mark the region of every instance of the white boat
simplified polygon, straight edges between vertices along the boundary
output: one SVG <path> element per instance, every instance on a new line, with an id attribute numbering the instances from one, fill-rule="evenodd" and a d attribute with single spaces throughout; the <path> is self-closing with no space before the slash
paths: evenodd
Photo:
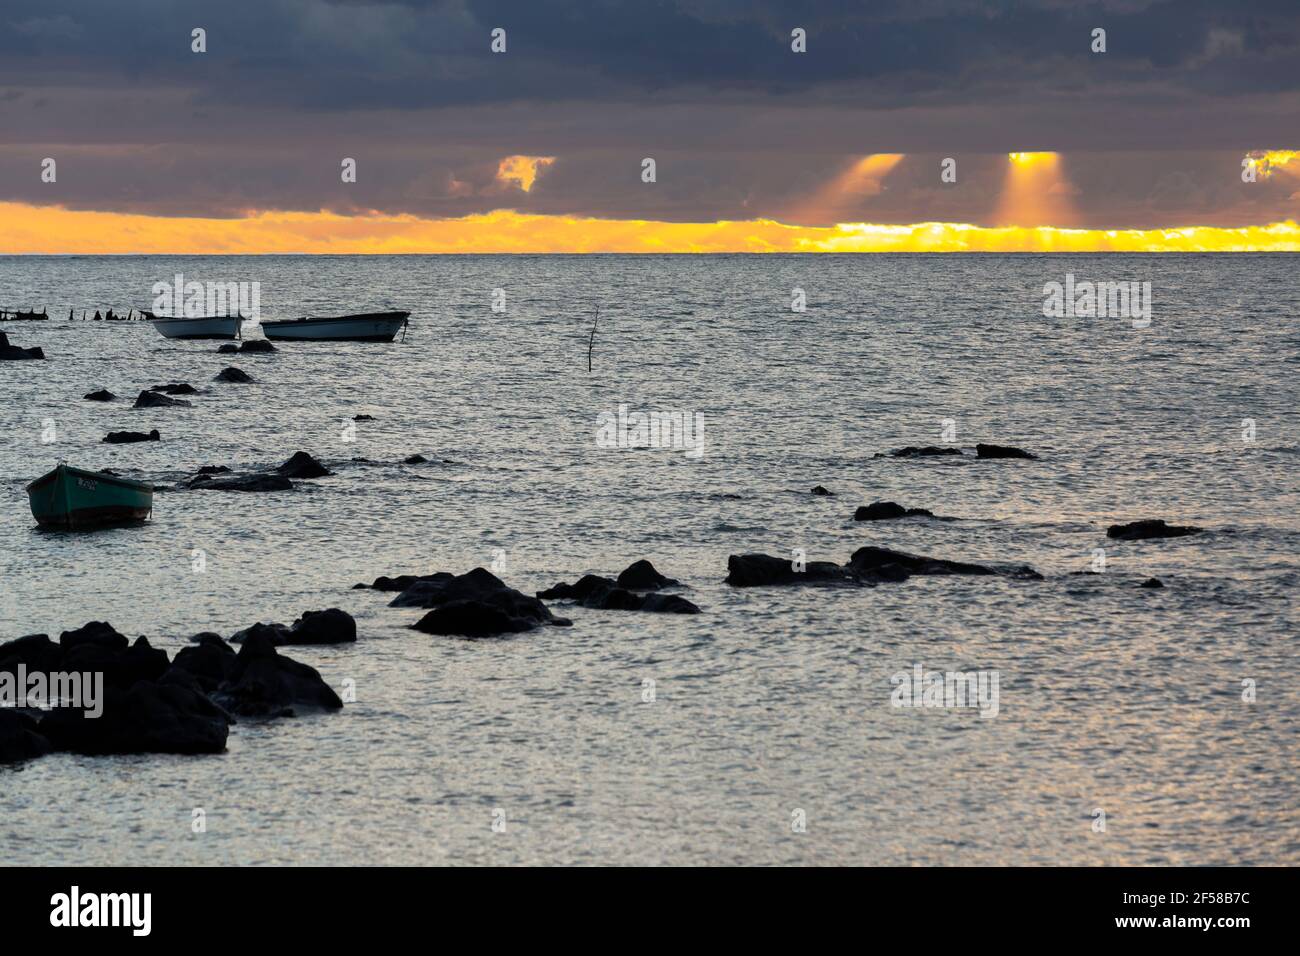
<path id="1" fill-rule="evenodd" d="M 406 325 L 410 313 L 405 311 L 382 312 L 328 317 L 305 317 L 293 319 L 261 322 L 261 328 L 268 339 L 275 340 L 295 339 L 300 340 L 372 341 L 391 342 Z"/>
<path id="2" fill-rule="evenodd" d="M 159 333 L 168 338 L 181 339 L 234 339 L 239 337 L 243 318 L 238 316 L 180 317 L 168 317 L 154 316 L 150 314 L 147 319 Z"/>

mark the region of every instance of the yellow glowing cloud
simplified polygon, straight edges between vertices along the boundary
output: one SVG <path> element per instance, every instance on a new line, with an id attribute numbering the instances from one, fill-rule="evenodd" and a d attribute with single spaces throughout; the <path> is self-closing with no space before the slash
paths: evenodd
<path id="1" fill-rule="evenodd" d="M 504 158 L 500 161 L 496 176 L 497 181 L 505 185 L 515 184 L 525 193 L 530 192 L 540 170 L 550 166 L 555 162 L 555 157 L 512 155 Z"/>
<path id="2" fill-rule="evenodd" d="M 1273 251 L 1300 252 L 1300 227 L 1293 221 L 1235 228 L 1197 226 L 1142 230 L 1092 230 L 1051 227 L 987 227 L 958 223 L 875 224 L 853 223 L 811 227 L 787 224 L 768 219 L 691 223 L 534 215 L 505 210 L 450 219 L 426 219 L 409 215 L 344 216 L 327 212 L 263 212 L 236 219 L 172 218 L 0 203 L 0 254 L 252 254 L 543 253 L 902 252 L 1158 252 Z"/>
<path id="3" fill-rule="evenodd" d="M 1246 160 L 1254 167 L 1262 178 L 1269 178 L 1273 172 L 1284 167 L 1300 157 L 1300 152 L 1291 150 L 1257 150 L 1247 154 Z M 1300 164 L 1297 164 L 1297 168 L 1287 172 L 1300 173 Z"/>

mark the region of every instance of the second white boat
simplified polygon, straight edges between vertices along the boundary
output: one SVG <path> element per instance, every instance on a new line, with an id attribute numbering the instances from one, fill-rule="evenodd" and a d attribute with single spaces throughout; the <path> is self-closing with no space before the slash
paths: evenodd
<path id="1" fill-rule="evenodd" d="M 331 317 L 306 317 L 294 319 L 261 322 L 261 327 L 268 340 L 321 340 L 391 342 L 406 325 L 410 313 L 405 311 L 391 311 Z"/>
<path id="2" fill-rule="evenodd" d="M 239 337 L 243 318 L 237 315 L 233 316 L 187 317 L 169 317 L 151 316 L 147 319 L 159 333 L 168 338 L 181 339 L 234 339 Z"/>

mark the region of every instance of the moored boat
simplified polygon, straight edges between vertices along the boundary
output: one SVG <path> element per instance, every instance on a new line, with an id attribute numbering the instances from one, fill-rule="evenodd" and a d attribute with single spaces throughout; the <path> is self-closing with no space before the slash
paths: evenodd
<path id="1" fill-rule="evenodd" d="M 328 317 L 318 317 L 312 316 L 286 320 L 262 321 L 261 326 L 267 339 L 278 340 L 294 339 L 301 340 L 321 340 L 391 342 L 405 326 L 410 314 L 406 310 L 381 312 Z"/>
<path id="2" fill-rule="evenodd" d="M 240 334 L 243 320 L 242 316 L 169 317 L 143 313 L 154 328 L 165 337 L 177 339 L 236 339 Z"/>
<path id="3" fill-rule="evenodd" d="M 27 485 L 31 510 L 38 523 L 43 526 L 71 529 L 79 529 L 147 519 L 151 514 L 153 489 L 151 485 L 100 472 L 79 469 L 60 463 L 55 469 Z"/>

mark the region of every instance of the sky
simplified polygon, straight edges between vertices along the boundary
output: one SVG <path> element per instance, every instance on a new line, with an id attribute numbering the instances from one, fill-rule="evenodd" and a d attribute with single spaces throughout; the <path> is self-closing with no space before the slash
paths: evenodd
<path id="1" fill-rule="evenodd" d="M 1300 6 L 1296 0 L 1155 0 L 984 2 L 965 0 L 588 0 L 584 2 L 477 0 L 120 0 L 0 0 L 0 253 L 221 252 L 406 252 L 1142 250 L 1300 249 Z M 345 159 L 355 163 L 355 181 L 344 181 Z"/>

